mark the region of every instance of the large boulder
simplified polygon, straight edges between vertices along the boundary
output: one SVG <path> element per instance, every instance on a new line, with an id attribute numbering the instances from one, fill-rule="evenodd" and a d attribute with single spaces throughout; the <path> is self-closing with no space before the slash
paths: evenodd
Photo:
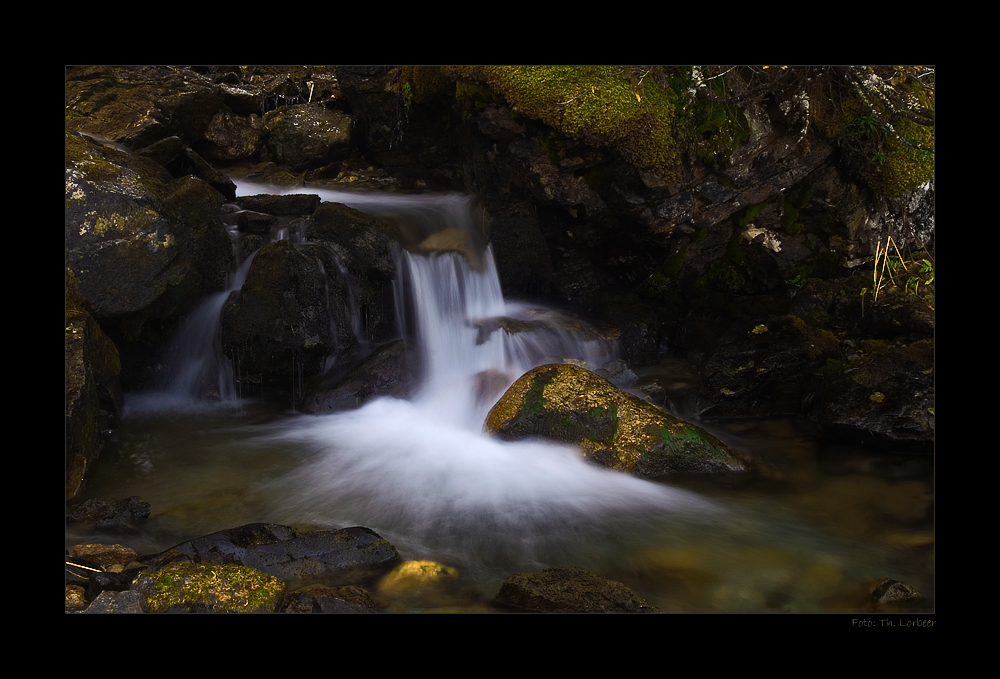
<path id="1" fill-rule="evenodd" d="M 218 212 L 225 198 L 201 180 L 187 176 L 174 180 L 165 168 L 148 158 L 138 157 L 98 143 L 81 135 L 66 133 L 66 241 L 68 260 L 84 304 L 99 319 L 148 311 L 154 303 L 166 304 L 161 314 L 187 312 L 203 295 L 223 288 L 231 256 L 231 244 Z"/>
<path id="2" fill-rule="evenodd" d="M 350 150 L 352 121 L 351 116 L 335 109 L 327 110 L 323 105 L 303 104 L 278 108 L 264 115 L 263 126 L 267 133 L 266 146 L 272 158 L 277 162 L 295 171 L 326 164 L 346 158 Z"/>
<path id="3" fill-rule="evenodd" d="M 291 380 L 298 382 L 322 373 L 329 359 L 351 355 L 357 344 L 350 319 L 347 281 L 340 275 L 333 253 L 317 244 L 295 244 L 287 239 L 265 245 L 256 253 L 241 290 L 233 293 L 222 315 L 223 346 L 240 373 L 261 376 L 263 380 L 286 388 Z"/>
<path id="4" fill-rule="evenodd" d="M 589 370 L 570 364 L 549 364 L 531 370 L 516 381 L 489 412 L 484 429 L 506 440 L 540 437 L 578 445 L 587 459 L 599 465 L 645 477 L 657 477 L 677 473 L 738 473 L 750 470 L 753 463 L 706 432 L 618 388 Z"/>
<path id="5" fill-rule="evenodd" d="M 383 573 L 399 563 L 399 554 L 391 544 L 367 527 L 353 527 L 329 531 L 299 533 L 290 527 L 276 524 L 255 523 L 221 531 L 179 544 L 164 552 L 138 558 L 149 570 L 159 570 L 168 564 L 184 562 L 212 565 L 237 565 L 250 567 L 286 581 L 322 578 L 334 585 L 339 578 L 346 585 L 360 572 Z"/>
<path id="6" fill-rule="evenodd" d="M 407 398 L 415 387 L 416 369 L 413 357 L 408 354 L 406 340 L 397 339 L 380 346 L 373 351 L 359 364 L 349 369 L 345 375 L 339 371 L 326 374 L 319 378 L 308 389 L 300 410 L 309 414 L 327 414 L 344 410 L 355 409 L 375 398 L 386 396 L 397 398 Z"/>
<path id="7" fill-rule="evenodd" d="M 214 116 L 225 107 L 223 90 L 209 79 L 185 67 L 161 66 L 126 66 L 122 67 L 77 66 L 66 68 L 66 128 L 91 132 L 132 149 L 143 147 L 175 134 L 190 144 L 201 141 Z"/>
<path id="8" fill-rule="evenodd" d="M 251 567 L 236 565 L 214 565 L 194 563 L 172 563 L 154 572 L 145 572 L 136 577 L 132 592 L 139 593 L 142 610 L 157 613 L 276 613 L 286 590 L 286 584 L 278 578 Z"/>

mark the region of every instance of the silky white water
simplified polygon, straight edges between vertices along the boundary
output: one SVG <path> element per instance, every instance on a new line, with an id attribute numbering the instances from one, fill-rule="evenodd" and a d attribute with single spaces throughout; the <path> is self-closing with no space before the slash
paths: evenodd
<path id="1" fill-rule="evenodd" d="M 381 398 L 355 411 L 315 418 L 302 418 L 275 437 L 297 442 L 315 452 L 304 466 L 269 485 L 267 492 L 288 498 L 277 512 L 319 524 L 361 524 L 434 549 L 488 551 L 492 560 L 517 556 L 515 561 L 539 562 L 541 554 L 579 531 L 590 531 L 608 521 L 623 527 L 640 515 L 671 513 L 689 517 L 714 515 L 719 509 L 695 494 L 598 468 L 586 463 L 575 448 L 539 441 L 507 443 L 483 434 L 485 416 L 507 385 L 536 364 L 569 359 L 599 365 L 616 356 L 607 341 L 541 321 L 518 333 L 497 327 L 497 319 L 543 318 L 546 310 L 505 303 L 490 248 L 484 249 L 474 267 L 463 254 L 448 251 L 423 254 L 397 251 L 397 303 L 413 316 L 400 321 L 412 329 L 424 379 L 412 400 Z M 448 229 L 470 230 L 470 196 L 379 196 L 319 192 L 323 199 L 349 203 L 362 210 L 412 218 L 428 233 Z M 479 386 L 484 375 L 505 380 L 485 398 Z"/>

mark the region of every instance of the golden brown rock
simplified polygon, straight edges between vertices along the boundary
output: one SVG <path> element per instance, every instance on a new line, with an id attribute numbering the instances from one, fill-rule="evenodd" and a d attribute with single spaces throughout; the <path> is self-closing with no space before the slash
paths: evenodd
<path id="1" fill-rule="evenodd" d="M 518 379 L 490 411 L 483 429 L 508 440 L 538 437 L 579 445 L 587 459 L 599 465 L 645 477 L 654 477 L 677 473 L 728 473 L 749 471 L 750 462 L 704 431 L 616 387 L 606 380 L 583 368 L 568 364 L 551 364 L 535 368 Z"/>

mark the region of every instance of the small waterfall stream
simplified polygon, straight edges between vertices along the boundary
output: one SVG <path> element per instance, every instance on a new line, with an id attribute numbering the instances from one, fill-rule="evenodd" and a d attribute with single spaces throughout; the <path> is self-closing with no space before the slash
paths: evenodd
<path id="1" fill-rule="evenodd" d="M 507 385 L 532 366 L 568 358 L 598 367 L 615 356 L 614 347 L 581 324 L 554 311 L 503 299 L 489 247 L 470 259 L 455 252 L 396 252 L 398 323 L 416 338 L 425 377 L 414 399 L 380 398 L 352 411 L 316 417 L 269 410 L 249 400 L 237 408 L 185 412 L 180 399 L 143 408 L 150 395 L 130 394 L 119 448 L 108 455 L 107 470 L 96 474 L 88 492 L 109 497 L 142 496 L 154 507 L 142 546 L 150 553 L 192 537 L 254 521 L 283 523 L 307 530 L 366 525 L 392 542 L 406 559 L 434 559 L 458 568 L 479 600 L 488 600 L 506 575 L 551 566 L 580 566 L 645 585 L 653 604 L 679 611 L 835 610 L 851 581 L 873 574 L 905 577 L 926 590 L 923 569 L 908 570 L 906 551 L 894 548 L 882 535 L 892 531 L 924 536 L 925 526 L 913 517 L 843 530 L 823 517 L 855 505 L 840 486 L 819 475 L 804 484 L 814 490 L 800 496 L 786 489 L 774 493 L 754 482 L 739 489 L 714 487 L 709 479 L 649 482 L 586 464 L 572 447 L 538 441 L 502 442 L 481 433 L 486 413 Z M 243 284 L 250 258 L 234 274 L 229 290 L 211 296 L 188 320 L 174 349 L 168 392 L 191 401 L 207 381 L 218 384 L 218 404 L 238 399 L 230 367 L 218 349 L 218 314 L 231 291 Z M 307 189 L 309 193 L 377 215 L 402 211 L 434 231 L 466 227 L 471 202 L 465 196 L 388 196 Z M 799 457 L 817 455 L 815 444 L 770 436 L 748 446 L 786 446 Z M 880 491 L 917 507 L 912 488 L 886 486 Z M 261 187 L 239 185 L 240 195 L 264 191 Z M 94 537 L 67 534 L 68 544 Z M 492 390 L 483 390 L 484 379 L 497 381 Z"/>

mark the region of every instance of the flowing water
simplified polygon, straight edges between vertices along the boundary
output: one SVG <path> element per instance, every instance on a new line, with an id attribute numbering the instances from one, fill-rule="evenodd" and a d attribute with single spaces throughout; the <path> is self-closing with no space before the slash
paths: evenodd
<path id="1" fill-rule="evenodd" d="M 654 605 L 671 612 L 867 612 L 866 593 L 881 576 L 906 581 L 925 595 L 920 611 L 934 610 L 932 466 L 919 460 L 870 455 L 853 447 L 821 445 L 794 420 L 758 421 L 706 427 L 724 440 L 784 469 L 786 480 L 681 478 L 666 483 L 642 480 L 588 465 L 572 447 L 537 441 L 503 442 L 482 434 L 484 417 L 501 392 L 483 396 L 480 377 L 493 374 L 507 384 L 533 365 L 564 359 L 583 361 L 595 368 L 615 357 L 614 347 L 579 321 L 503 298 L 488 247 L 471 259 L 451 251 L 428 254 L 397 252 L 399 324 L 412 330 L 423 361 L 423 383 L 412 400 L 381 398 L 353 411 L 319 417 L 287 412 L 243 396 L 233 386 L 232 369 L 219 350 L 217 317 L 229 291 L 207 299 L 191 318 L 166 360 L 171 376 L 161 392 L 127 395 L 125 419 L 116 443 L 98 463 L 84 497 L 115 499 L 139 494 L 154 510 L 140 534 L 107 536 L 67 527 L 67 545 L 90 541 L 116 541 L 148 554 L 207 533 L 258 520 L 304 529 L 329 529 L 363 524 L 390 540 L 407 560 L 434 560 L 458 570 L 457 587 L 415 609 L 486 610 L 505 576 L 555 566 L 581 566 L 630 586 Z M 472 202 L 464 196 L 393 196 L 307 190 L 373 214 L 405 214 L 428 229 L 467 228 Z M 680 416 L 696 378 L 682 362 L 667 363 L 639 371 L 640 379 L 660 385 L 653 397 Z M 218 383 L 218 398 L 204 401 L 195 396 L 206 381 Z M 240 287 L 247 262 L 234 275 L 229 288 Z M 240 194 L 264 192 L 259 187 L 240 185 Z"/>

